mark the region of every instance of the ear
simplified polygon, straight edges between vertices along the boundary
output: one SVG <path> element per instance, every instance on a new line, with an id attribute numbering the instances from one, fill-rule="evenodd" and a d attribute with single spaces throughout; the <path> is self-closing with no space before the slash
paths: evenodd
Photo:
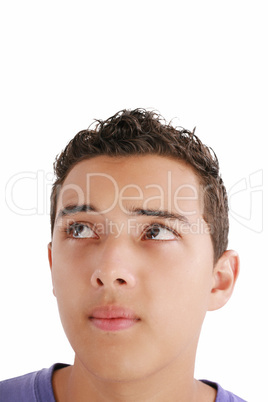
<path id="1" fill-rule="evenodd" d="M 50 269 L 52 270 L 52 243 L 51 241 L 48 245 L 48 257 Z"/>
<path id="2" fill-rule="evenodd" d="M 52 274 L 52 243 L 51 241 L 48 245 L 48 256 L 49 264 L 51 272 Z M 53 287 L 53 292 L 54 296 L 56 296 L 54 288 L 54 285 Z"/>
<path id="3" fill-rule="evenodd" d="M 216 310 L 224 306 L 230 298 L 232 294 L 239 272 L 239 258 L 237 253 L 233 250 L 225 251 L 216 264 L 214 268 L 213 275 L 213 283 L 210 296 L 209 305 L 208 311 Z"/>

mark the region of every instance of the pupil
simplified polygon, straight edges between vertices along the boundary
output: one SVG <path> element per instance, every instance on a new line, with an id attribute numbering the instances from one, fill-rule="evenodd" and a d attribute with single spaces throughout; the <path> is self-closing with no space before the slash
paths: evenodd
<path id="1" fill-rule="evenodd" d="M 159 234 L 160 230 L 159 226 L 156 225 L 152 227 L 149 232 L 149 237 L 153 238 L 157 236 Z"/>
<path id="2" fill-rule="evenodd" d="M 80 224 L 76 226 L 75 229 L 75 235 L 77 235 L 81 234 L 81 233 L 83 229 L 83 225 Z"/>

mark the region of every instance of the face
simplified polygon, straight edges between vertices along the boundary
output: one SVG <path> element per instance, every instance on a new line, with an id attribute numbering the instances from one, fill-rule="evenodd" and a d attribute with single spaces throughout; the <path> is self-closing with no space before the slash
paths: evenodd
<path id="1" fill-rule="evenodd" d="M 213 247 L 206 223 L 202 219 L 203 207 L 199 181 L 193 170 L 184 163 L 160 156 L 148 155 L 117 158 L 101 156 L 80 162 L 69 173 L 60 191 L 52 243 L 49 247 L 49 253 L 54 293 L 57 299 L 60 315 L 65 332 L 76 354 L 75 364 L 83 366 L 89 372 L 102 378 L 117 380 L 127 380 L 145 377 L 166 367 L 179 366 L 186 361 L 193 362 L 202 322 L 209 305 L 213 280 Z"/>

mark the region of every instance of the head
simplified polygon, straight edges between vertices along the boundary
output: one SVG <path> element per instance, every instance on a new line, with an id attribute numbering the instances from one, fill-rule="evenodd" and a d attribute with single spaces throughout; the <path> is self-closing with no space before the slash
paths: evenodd
<path id="1" fill-rule="evenodd" d="M 123 110 L 105 121 L 97 120 L 95 128 L 80 131 L 69 143 L 64 150 L 56 159 L 54 166 L 56 177 L 51 196 L 51 231 L 53 236 L 57 204 L 57 198 L 61 187 L 69 173 L 76 164 L 84 160 L 103 155 L 114 157 L 123 157 L 137 155 L 156 155 L 168 157 L 185 163 L 193 169 L 199 180 L 203 205 L 203 217 L 209 227 L 214 253 L 215 264 L 227 248 L 229 227 L 228 212 L 228 203 L 226 191 L 219 172 L 219 166 L 217 158 L 213 150 L 202 143 L 195 133 L 182 128 L 176 128 L 166 123 L 160 115 L 143 109 L 135 110 Z"/>
<path id="2" fill-rule="evenodd" d="M 75 367 L 106 380 L 127 381 L 144 378 L 168 370 L 168 377 L 172 371 L 177 379 L 178 369 L 187 374 L 192 370 L 198 340 L 203 320 L 207 311 L 218 309 L 226 303 L 232 292 L 238 271 L 238 261 L 236 253 L 226 250 L 228 232 L 227 199 L 215 155 L 192 133 L 183 129 L 176 129 L 162 121 L 159 115 L 139 109 L 132 111 L 122 111 L 106 121 L 98 121 L 95 128 L 79 132 L 56 160 L 55 167 L 57 178 L 53 188 L 51 213 L 52 239 L 48 249 L 54 293 L 57 299 L 62 323 L 68 338 L 76 354 Z M 201 221 L 203 230 L 193 230 Z"/>

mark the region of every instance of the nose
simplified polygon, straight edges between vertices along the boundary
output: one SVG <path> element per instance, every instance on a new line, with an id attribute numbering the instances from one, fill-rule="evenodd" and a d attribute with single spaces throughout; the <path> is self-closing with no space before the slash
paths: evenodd
<path id="1" fill-rule="evenodd" d="M 115 244 L 109 246 L 104 250 L 99 258 L 95 263 L 96 268 L 93 272 L 91 278 L 91 283 L 93 287 L 97 289 L 102 287 L 111 288 L 123 288 L 130 289 L 135 287 L 136 283 L 136 277 L 134 271 L 134 264 L 135 258 L 127 247 L 120 246 Z"/>

